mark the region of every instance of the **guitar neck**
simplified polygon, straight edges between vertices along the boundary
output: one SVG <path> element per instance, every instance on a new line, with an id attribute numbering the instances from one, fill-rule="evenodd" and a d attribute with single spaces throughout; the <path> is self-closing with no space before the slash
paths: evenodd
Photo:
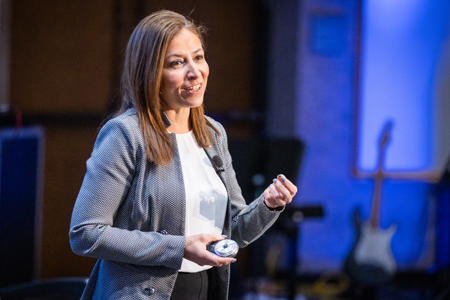
<path id="1" fill-rule="evenodd" d="M 385 174 L 383 170 L 384 152 L 384 146 L 381 146 L 379 156 L 377 164 L 377 169 L 374 178 L 374 187 L 373 198 L 370 217 L 369 222 L 370 227 L 373 229 L 379 228 L 380 218 L 381 195 L 382 189 L 382 184 L 385 177 Z"/>
<path id="2" fill-rule="evenodd" d="M 382 179 L 378 178 L 375 178 L 374 183 L 374 191 L 370 217 L 369 222 L 371 228 L 374 229 L 379 228 L 380 218 L 380 211 L 381 195 Z"/>

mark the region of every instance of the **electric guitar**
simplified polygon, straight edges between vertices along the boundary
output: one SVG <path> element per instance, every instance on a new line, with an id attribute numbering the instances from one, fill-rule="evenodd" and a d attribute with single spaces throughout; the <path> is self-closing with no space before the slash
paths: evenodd
<path id="1" fill-rule="evenodd" d="M 362 222 L 360 211 L 356 209 L 353 214 L 353 220 L 355 228 L 356 237 L 355 242 L 344 264 L 344 270 L 353 280 L 368 283 L 381 283 L 387 281 L 396 270 L 396 264 L 391 249 L 391 244 L 392 238 L 396 230 L 396 225 L 392 225 L 387 229 L 383 229 L 379 226 L 382 183 L 386 176 L 383 170 L 383 165 L 386 147 L 389 140 L 389 135 L 392 128 L 392 122 L 387 122 L 384 127 L 379 143 L 379 154 L 377 162 L 377 168 L 374 177 L 374 187 L 373 198 L 370 217 L 368 222 Z"/>

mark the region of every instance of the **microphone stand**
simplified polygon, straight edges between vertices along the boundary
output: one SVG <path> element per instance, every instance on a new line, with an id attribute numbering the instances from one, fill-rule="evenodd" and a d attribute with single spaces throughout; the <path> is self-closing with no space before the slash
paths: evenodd
<path id="1" fill-rule="evenodd" d="M 323 217 L 324 215 L 323 207 L 321 205 L 313 206 L 306 206 L 296 207 L 291 204 L 286 206 L 278 221 L 282 231 L 286 234 L 291 243 L 291 247 L 289 247 L 289 256 L 293 261 L 289 264 L 287 286 L 287 300 L 295 300 L 298 277 L 297 269 L 300 264 L 300 260 L 297 247 L 300 239 L 299 234 L 300 236 L 299 226 L 306 218 Z M 255 198 L 259 196 L 263 192 L 265 179 L 264 175 L 257 173 L 252 178 L 252 183 L 254 188 Z"/>
<path id="2" fill-rule="evenodd" d="M 313 206 L 302 206 L 296 207 L 288 204 L 280 217 L 280 223 L 282 230 L 286 233 L 292 244 L 290 248 L 290 256 L 293 261 L 289 264 L 287 286 L 287 300 L 295 300 L 298 277 L 297 269 L 300 264 L 300 260 L 297 247 L 300 239 L 299 234 L 300 236 L 299 226 L 306 218 L 323 217 L 324 215 L 323 207 L 321 205 Z"/>

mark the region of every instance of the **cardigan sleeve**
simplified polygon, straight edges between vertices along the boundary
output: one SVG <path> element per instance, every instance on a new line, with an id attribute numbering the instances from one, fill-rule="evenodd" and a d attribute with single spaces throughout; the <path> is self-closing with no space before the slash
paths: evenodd
<path id="1" fill-rule="evenodd" d="M 184 252 L 185 240 L 183 236 L 166 235 L 156 232 L 149 232 L 116 227 L 115 220 L 118 211 L 122 203 L 127 197 L 134 175 L 137 170 L 136 158 L 138 154 L 145 155 L 141 144 L 137 140 L 138 125 L 125 122 L 120 117 L 111 120 L 104 125 L 99 134 L 95 143 L 93 152 L 87 162 L 87 171 L 73 210 L 69 234 L 71 247 L 76 254 L 91 257 L 134 264 L 152 266 L 164 266 L 176 269 L 180 268 Z"/>
<path id="2" fill-rule="evenodd" d="M 222 134 L 215 139 L 219 145 L 218 149 L 224 159 L 224 177 L 229 195 L 231 209 L 230 213 L 231 221 L 231 238 L 237 242 L 240 247 L 244 247 L 254 241 L 266 232 L 270 228 L 280 215 L 284 208 L 278 211 L 269 210 L 264 203 L 264 195 L 262 194 L 248 205 L 242 195 L 242 193 L 236 178 L 235 172 L 232 165 L 232 159 L 228 149 L 228 144 L 226 132 L 220 123 L 214 121 L 214 125 Z"/>

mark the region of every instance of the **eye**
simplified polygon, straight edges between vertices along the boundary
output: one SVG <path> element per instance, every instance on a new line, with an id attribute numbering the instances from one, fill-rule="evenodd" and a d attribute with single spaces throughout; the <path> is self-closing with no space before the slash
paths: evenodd
<path id="1" fill-rule="evenodd" d="M 183 64 L 183 60 L 179 59 L 177 60 L 175 60 L 170 63 L 171 68 L 172 67 L 176 67 Z"/>
<path id="2" fill-rule="evenodd" d="M 198 61 L 200 61 L 204 60 L 204 55 L 199 54 L 200 55 L 198 55 L 194 58 Z"/>

